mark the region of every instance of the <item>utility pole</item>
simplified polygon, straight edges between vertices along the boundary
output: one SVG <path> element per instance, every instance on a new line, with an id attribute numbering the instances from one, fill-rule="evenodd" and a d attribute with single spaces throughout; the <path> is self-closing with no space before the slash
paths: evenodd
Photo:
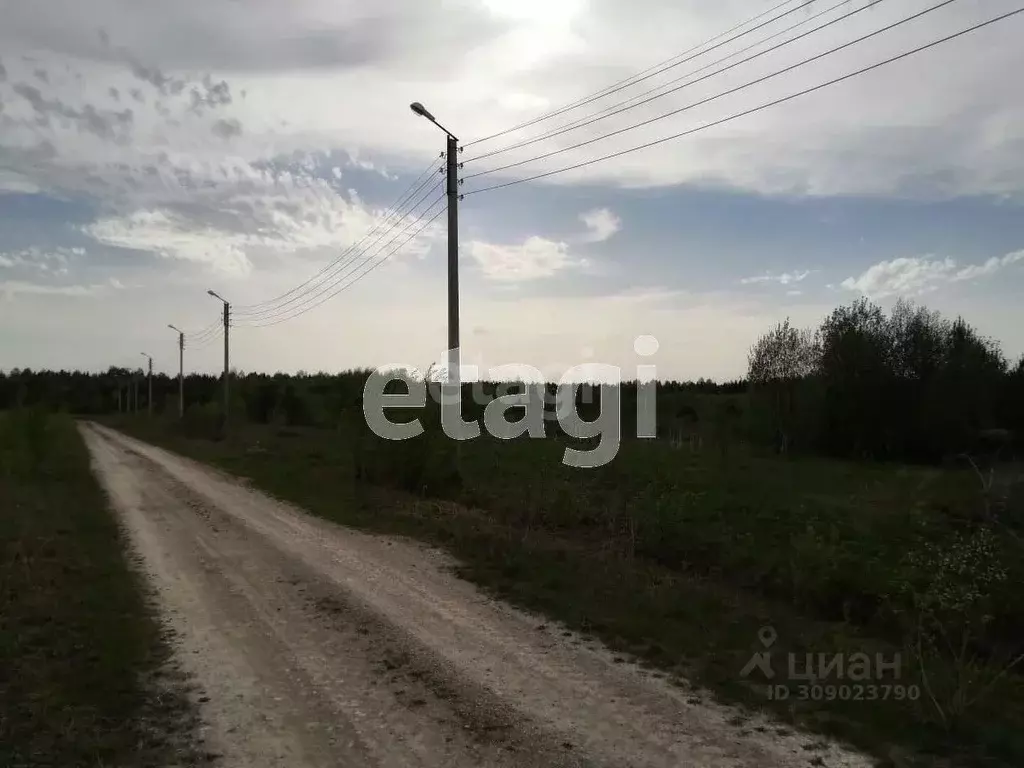
<path id="1" fill-rule="evenodd" d="M 148 387 L 147 410 L 149 416 L 152 417 L 153 403 L 152 374 L 152 357 L 143 351 L 142 355 L 148 359 Z"/>
<path id="2" fill-rule="evenodd" d="M 441 125 L 429 111 L 418 101 L 409 105 L 413 112 L 429 120 L 446 134 L 446 183 L 448 226 L 448 379 L 456 387 L 461 387 L 461 366 L 459 320 L 458 251 L 458 203 L 459 199 L 458 160 L 458 138 Z"/>
<path id="3" fill-rule="evenodd" d="M 456 386 L 461 386 L 461 366 L 459 320 L 458 251 L 458 144 L 457 138 L 448 133 L 446 155 L 447 197 L 448 231 L 448 336 L 450 378 Z"/>
<path id="4" fill-rule="evenodd" d="M 179 418 L 184 419 L 184 391 L 183 368 L 184 333 L 171 324 L 167 326 L 177 332 L 179 337 L 179 414 Z"/>
<path id="5" fill-rule="evenodd" d="M 223 323 L 224 345 L 224 394 L 223 417 L 224 430 L 227 431 L 228 424 L 230 399 L 229 392 L 229 337 L 230 315 L 230 306 L 229 302 L 212 290 L 208 290 L 208 294 L 219 300 L 223 303 Z"/>
<path id="6" fill-rule="evenodd" d="M 134 398 L 133 397 L 134 402 L 133 413 L 137 415 L 138 411 L 138 373 L 133 373 L 132 382 L 133 380 Z"/>

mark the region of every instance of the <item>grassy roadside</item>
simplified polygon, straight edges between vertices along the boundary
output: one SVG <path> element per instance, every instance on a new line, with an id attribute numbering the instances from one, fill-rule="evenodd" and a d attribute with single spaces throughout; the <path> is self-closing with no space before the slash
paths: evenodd
<path id="1" fill-rule="evenodd" d="M 126 560 L 121 533 L 108 508 L 107 500 L 91 474 L 88 453 L 71 419 L 30 411 L 0 413 L 0 765 L 10 768 L 28 766 L 165 766 L 176 761 L 195 766 L 197 758 L 190 745 L 191 714 L 184 692 L 166 666 L 169 651 L 162 630 L 152 614 L 139 579 Z"/>
<path id="2" fill-rule="evenodd" d="M 828 612 L 828 579 L 841 587 L 845 572 L 860 588 L 877 578 L 873 568 L 887 552 L 906 546 L 891 516 L 916 504 L 927 510 L 936 498 L 953 507 L 970 506 L 969 487 L 922 470 L 866 467 L 826 461 L 763 462 L 745 457 L 682 457 L 633 446 L 606 471 L 575 480 L 559 466 L 557 443 L 465 444 L 462 458 L 466 481 L 456 503 L 413 496 L 354 482 L 352 445 L 334 431 L 243 426 L 226 442 L 186 439 L 158 422 L 109 422 L 132 434 L 251 479 L 253 484 L 331 520 L 363 529 L 413 536 L 445 547 L 465 563 L 463 575 L 508 600 L 558 619 L 667 672 L 713 689 L 724 700 L 770 710 L 786 721 L 853 742 L 893 766 L 1015 766 L 1024 764 L 1024 687 L 1019 676 L 1005 675 L 958 718 L 945 724 L 924 695 L 911 702 L 895 692 L 920 682 L 919 670 L 898 637 L 856 616 L 857 604 Z M 761 647 L 758 632 L 769 625 L 777 635 L 772 651 L 777 671 L 784 672 L 786 654 L 833 654 L 904 655 L 900 678 L 869 679 L 879 700 L 801 700 L 801 681 L 787 680 L 792 694 L 786 701 L 768 701 L 763 687 L 743 678 L 740 671 Z M 683 510 L 690 529 L 657 532 L 660 544 L 671 543 L 675 561 L 645 551 L 645 529 L 660 518 L 624 514 L 668 495 L 677 512 L 690 500 L 694 508 Z M 985 670 L 933 665 L 928 668 L 937 700 L 947 710 L 959 695 L 957 675 L 978 675 Z M 823 523 L 813 536 L 798 524 L 810 520 Z M 673 487 L 650 489 L 657 478 L 671 478 Z M 829 550 L 832 538 L 844 543 Z"/>

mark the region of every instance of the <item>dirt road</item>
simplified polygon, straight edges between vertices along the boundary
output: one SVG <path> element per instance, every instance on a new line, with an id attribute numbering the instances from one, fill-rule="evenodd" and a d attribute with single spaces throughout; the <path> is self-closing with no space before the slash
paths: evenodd
<path id="1" fill-rule="evenodd" d="M 197 696 L 207 746 L 227 766 L 448 766 L 577 766 L 710 767 L 870 766 L 873 762 L 807 735 L 778 735 L 771 724 L 761 733 L 757 718 L 732 726 L 736 712 L 669 684 L 546 621 L 495 602 L 450 574 L 445 556 L 411 544 L 344 529 L 277 502 L 216 471 L 96 425 L 82 425 L 96 470 L 127 530 L 175 638 L 177 661 L 201 691 Z"/>

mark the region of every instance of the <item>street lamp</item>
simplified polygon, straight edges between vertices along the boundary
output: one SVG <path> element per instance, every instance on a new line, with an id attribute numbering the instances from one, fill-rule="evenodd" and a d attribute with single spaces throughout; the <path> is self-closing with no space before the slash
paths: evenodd
<path id="1" fill-rule="evenodd" d="M 183 373 L 184 332 L 169 323 L 167 327 L 178 333 L 179 341 L 179 416 L 182 420 L 184 416 L 184 396 Z"/>
<path id="2" fill-rule="evenodd" d="M 147 406 L 148 414 L 152 417 L 152 404 L 153 400 L 152 379 L 152 357 L 146 353 L 142 352 L 140 354 L 148 359 L 148 397 Z"/>
<path id="3" fill-rule="evenodd" d="M 230 305 L 228 301 L 212 290 L 208 290 L 209 295 L 219 300 L 223 303 L 223 323 L 224 345 L 224 389 L 223 422 L 225 426 L 225 432 L 228 423 L 229 401 L 229 333 Z"/>
<path id="4" fill-rule="evenodd" d="M 458 138 L 437 121 L 435 117 L 419 102 L 413 102 L 409 106 L 414 113 L 432 122 L 446 134 L 446 169 L 447 191 L 448 231 L 448 378 L 457 386 L 461 386 L 461 372 L 459 332 L 458 245 Z"/>

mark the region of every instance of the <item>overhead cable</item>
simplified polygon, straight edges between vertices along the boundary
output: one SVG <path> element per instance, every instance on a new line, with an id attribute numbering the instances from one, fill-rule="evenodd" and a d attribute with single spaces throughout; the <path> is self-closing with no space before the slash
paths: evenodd
<path id="1" fill-rule="evenodd" d="M 701 44 L 683 52 L 630 77 L 616 83 L 592 95 L 522 123 L 464 144 L 463 147 L 469 147 L 522 129 L 593 102 L 604 97 L 651 78 L 729 43 L 766 26 L 796 11 L 810 6 L 818 0 L 806 0 L 799 5 L 747 30 L 703 50 L 698 50 L 723 36 L 788 4 L 794 0 L 787 0 L 760 14 Z"/>
<path id="2" fill-rule="evenodd" d="M 874 0 L 826 23 L 732 64 L 668 90 L 661 90 L 668 86 L 688 78 L 808 23 L 840 7 L 848 4 L 849 0 L 841 0 L 833 5 L 801 21 L 733 53 L 654 88 L 538 136 L 464 160 L 463 164 L 474 162 L 536 143 L 579 129 L 643 105 L 718 75 L 788 45 L 879 4 L 885 0 Z"/>
<path id="3" fill-rule="evenodd" d="M 334 260 L 304 282 L 284 293 L 267 301 L 251 305 L 242 305 L 234 310 L 241 315 L 251 314 L 260 310 L 273 308 L 281 302 L 307 286 L 318 278 L 334 268 L 337 264 L 390 221 L 395 214 L 403 208 L 410 199 L 429 183 L 430 179 L 428 174 L 436 168 L 433 160 L 430 165 L 419 175 L 385 212 L 384 216 L 359 240 L 344 251 Z"/>
<path id="4" fill-rule="evenodd" d="M 1022 7 L 918 47 L 851 72 L 847 74 L 723 118 L 665 137 L 626 149 L 561 168 L 498 184 L 469 191 L 464 196 L 490 191 L 556 175 L 629 154 L 687 136 L 711 128 L 792 100 L 879 68 L 953 40 L 1024 12 Z"/>
<path id="5" fill-rule="evenodd" d="M 473 174 L 468 174 L 464 178 L 469 179 L 488 175 L 571 151 L 651 124 L 682 113 L 774 78 L 877 36 L 953 3 L 959 0 L 943 0 L 942 2 L 855 39 L 768 74 L 679 108 L 581 142 L 526 159 L 510 163 Z M 882 0 L 874 0 L 875 4 Z"/>
<path id="6" fill-rule="evenodd" d="M 381 265 L 413 239 L 420 234 L 444 212 L 444 208 L 441 208 L 423 224 L 400 243 L 389 251 L 380 259 L 371 265 L 363 272 L 359 274 L 352 280 L 310 306 L 292 314 L 263 323 L 253 325 L 253 327 L 266 327 L 278 324 L 294 318 L 311 310 L 330 300 L 362 279 Z M 442 195 L 431 207 L 428 211 L 435 207 L 443 199 Z"/>
<path id="7" fill-rule="evenodd" d="M 335 262 L 329 279 L 322 280 L 319 284 L 308 289 L 273 307 L 261 310 L 250 311 L 238 317 L 240 322 L 245 323 L 262 320 L 284 311 L 291 311 L 287 308 L 297 303 L 301 304 L 331 289 L 336 283 L 339 278 L 338 274 L 364 251 L 375 243 L 379 244 L 392 232 L 398 228 L 404 220 L 418 208 L 426 198 L 435 193 L 443 182 L 439 182 L 423 193 L 410 209 L 383 232 L 378 235 L 362 249 L 349 248 L 350 254 L 345 260 Z M 368 239 L 364 236 L 360 243 Z"/>

